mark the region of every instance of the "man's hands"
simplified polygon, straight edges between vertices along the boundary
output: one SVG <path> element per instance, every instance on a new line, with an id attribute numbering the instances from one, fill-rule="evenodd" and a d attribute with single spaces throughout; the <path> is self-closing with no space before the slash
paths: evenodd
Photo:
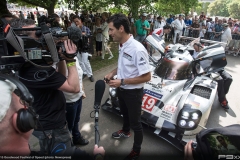
<path id="1" fill-rule="evenodd" d="M 102 146 L 98 147 L 98 145 L 96 145 L 94 146 L 93 155 L 101 154 L 102 156 L 102 160 L 104 155 L 105 155 L 105 151 L 103 147 Z"/>
<path id="2" fill-rule="evenodd" d="M 105 84 L 106 82 L 110 87 L 114 87 L 115 88 L 121 86 L 121 80 L 119 79 L 113 79 L 114 73 L 112 72 L 110 73 L 104 77 Z"/>
<path id="3" fill-rule="evenodd" d="M 192 149 L 193 151 L 192 146 L 193 141 L 192 140 L 190 141 L 185 145 L 184 152 L 184 160 L 194 160 L 192 154 Z"/>
<path id="4" fill-rule="evenodd" d="M 75 44 L 69 39 L 65 41 L 64 42 L 64 46 L 66 50 L 66 53 L 69 54 L 75 54 L 77 50 L 77 48 Z"/>

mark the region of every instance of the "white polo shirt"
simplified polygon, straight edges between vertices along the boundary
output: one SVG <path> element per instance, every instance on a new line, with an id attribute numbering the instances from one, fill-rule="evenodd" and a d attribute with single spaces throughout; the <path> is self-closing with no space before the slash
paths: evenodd
<path id="1" fill-rule="evenodd" d="M 147 51 L 143 45 L 139 42 L 134 39 L 133 36 L 129 36 L 131 37 L 123 44 L 119 46 L 119 53 L 118 64 L 117 75 L 118 79 L 123 79 L 134 78 L 150 72 L 149 60 Z M 142 84 L 127 84 L 124 86 L 119 86 L 122 88 L 127 89 L 131 89 L 142 88 L 144 85 L 144 83 L 140 83 Z"/>

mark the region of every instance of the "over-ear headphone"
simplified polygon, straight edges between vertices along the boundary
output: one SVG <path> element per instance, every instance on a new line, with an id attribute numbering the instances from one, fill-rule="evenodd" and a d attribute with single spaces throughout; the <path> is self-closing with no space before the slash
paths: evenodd
<path id="1" fill-rule="evenodd" d="M 11 82 L 16 85 L 17 88 L 14 91 L 15 94 L 20 97 L 24 105 L 28 105 L 28 108 L 23 108 L 19 110 L 18 109 L 17 124 L 17 128 L 22 132 L 27 132 L 36 127 L 38 116 L 33 109 L 32 106 L 31 106 L 34 100 L 33 96 L 30 93 L 24 84 L 19 81 L 11 76 L 3 74 L 0 74 L 0 80 L 6 81 L 7 80 Z"/>

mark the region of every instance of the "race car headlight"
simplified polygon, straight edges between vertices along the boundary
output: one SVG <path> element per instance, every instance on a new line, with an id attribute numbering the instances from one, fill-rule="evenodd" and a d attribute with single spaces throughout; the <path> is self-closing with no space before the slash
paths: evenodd
<path id="1" fill-rule="evenodd" d="M 180 111 L 178 115 L 177 122 L 178 126 L 183 129 L 188 130 L 192 130 L 196 129 L 200 121 L 202 116 L 202 112 L 201 111 L 196 109 L 192 109 L 190 105 L 186 104 L 188 105 L 185 104 L 183 108 Z"/>
<path id="2" fill-rule="evenodd" d="M 180 120 L 179 122 L 180 126 L 185 126 L 186 125 L 186 121 L 184 120 Z"/>
<path id="3" fill-rule="evenodd" d="M 189 117 L 189 113 L 185 111 L 182 113 L 182 118 L 184 119 L 188 119 Z"/>
<path id="4" fill-rule="evenodd" d="M 195 123 L 193 121 L 189 121 L 188 124 L 189 127 L 194 127 Z"/>
<path id="5" fill-rule="evenodd" d="M 117 94 L 116 88 L 110 88 L 109 91 L 111 97 L 116 97 L 116 92 Z"/>

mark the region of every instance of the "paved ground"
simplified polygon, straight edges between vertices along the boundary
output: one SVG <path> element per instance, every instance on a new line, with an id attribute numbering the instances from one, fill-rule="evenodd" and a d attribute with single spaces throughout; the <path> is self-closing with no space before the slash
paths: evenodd
<path id="1" fill-rule="evenodd" d="M 216 98 L 206 127 L 215 127 L 226 126 L 232 124 L 240 123 L 240 101 L 237 99 L 240 98 L 239 93 L 240 88 L 238 84 L 240 81 L 240 57 L 234 57 L 227 55 L 228 64 L 226 70 L 232 75 L 234 80 L 227 96 L 231 109 L 227 113 L 222 109 Z M 100 136 L 101 138 L 100 145 L 104 146 L 106 153 L 106 160 L 121 160 L 126 155 L 130 152 L 133 142 L 133 136 L 127 139 L 115 139 L 111 138 L 111 133 L 120 129 L 122 125 L 122 119 L 112 114 L 102 110 L 100 110 L 99 121 Z M 157 160 L 161 159 L 168 160 L 172 159 L 177 160 L 183 159 L 183 153 L 179 151 L 171 145 L 163 140 L 154 135 L 147 127 L 144 127 L 144 138 L 142 148 L 141 156 L 138 160 Z M 90 141 L 89 145 L 85 146 L 80 146 L 81 149 L 85 150 L 91 154 L 93 149 L 94 143 L 94 119 L 90 118 L 90 114 L 93 110 L 95 82 L 91 82 L 86 78 L 84 80 L 84 85 L 87 97 L 87 98 L 83 100 L 83 107 L 81 115 L 80 128 L 82 135 Z M 98 79 L 102 79 L 106 74 L 116 67 L 116 64 L 95 72 L 94 77 L 96 82 Z M 35 150 L 39 149 L 39 147 L 36 139 L 32 137 L 30 143 L 33 149 Z M 103 104 L 108 97 L 108 86 L 106 86 L 105 92 L 102 101 Z"/>

